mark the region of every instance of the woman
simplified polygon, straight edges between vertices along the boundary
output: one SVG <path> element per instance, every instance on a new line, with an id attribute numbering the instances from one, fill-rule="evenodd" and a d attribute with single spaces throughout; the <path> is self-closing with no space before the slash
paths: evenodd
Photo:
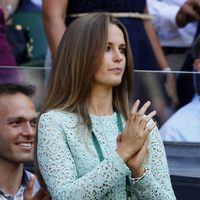
<path id="1" fill-rule="evenodd" d="M 94 12 L 107 12 L 118 17 L 118 18 L 125 26 L 129 35 L 129 39 L 134 57 L 134 70 L 165 70 L 169 69 L 169 64 L 166 59 L 159 42 L 159 40 L 150 19 L 151 19 L 148 12 L 146 0 L 105 0 L 89 0 L 85 1 L 75 0 L 43 0 L 43 11 L 44 23 L 49 45 L 53 57 L 54 59 L 58 45 L 65 30 L 72 21 L 83 14 Z M 151 110 L 156 109 L 157 111 L 157 120 L 161 125 L 169 116 L 169 107 L 167 106 L 173 107 L 177 105 L 178 101 L 176 93 L 176 86 L 175 77 L 172 73 L 167 74 L 165 81 L 161 77 L 161 81 L 155 74 L 140 72 L 136 72 L 136 78 L 140 88 L 140 90 L 136 89 L 134 96 L 139 99 L 144 103 L 148 99 L 152 100 Z M 46 80 L 49 80 L 49 75 L 51 63 L 49 54 L 47 54 L 45 65 L 48 68 L 45 73 Z M 147 89 L 147 85 L 152 85 L 150 86 L 155 89 L 152 91 Z M 166 83 L 163 87 L 163 81 Z M 140 76 L 144 76 L 141 80 Z M 144 98 L 144 94 L 146 94 Z"/>
<path id="2" fill-rule="evenodd" d="M 59 200 L 74 199 L 117 199 L 121 200 L 130 198 L 137 199 L 175 199 L 171 184 L 164 150 L 158 130 L 151 118 L 156 114 L 155 110 L 144 116 L 144 114 L 150 105 L 150 101 L 146 103 L 139 109 L 140 100 L 136 101 L 130 110 L 132 92 L 132 55 L 126 29 L 118 20 L 104 13 L 90 14 L 76 20 L 70 24 L 61 41 L 52 75 L 50 90 L 38 124 L 37 155 L 41 184 L 48 189 L 53 199 Z"/>

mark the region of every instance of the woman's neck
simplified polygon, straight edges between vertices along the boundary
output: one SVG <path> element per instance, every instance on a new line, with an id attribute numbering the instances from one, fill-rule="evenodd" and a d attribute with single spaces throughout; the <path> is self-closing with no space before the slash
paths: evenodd
<path id="1" fill-rule="evenodd" d="M 113 114 L 112 96 L 112 88 L 108 90 L 97 89 L 93 90 L 90 98 L 88 104 L 89 113 L 96 115 L 109 115 Z"/>

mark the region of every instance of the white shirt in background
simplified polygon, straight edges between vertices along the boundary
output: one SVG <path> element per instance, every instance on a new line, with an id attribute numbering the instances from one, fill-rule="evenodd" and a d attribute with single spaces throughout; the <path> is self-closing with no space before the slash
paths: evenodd
<path id="1" fill-rule="evenodd" d="M 31 0 L 31 2 L 38 6 L 38 7 L 42 7 L 42 0 Z"/>
<path id="2" fill-rule="evenodd" d="M 175 22 L 177 12 L 184 3 L 187 0 L 147 0 L 148 9 L 150 14 L 154 16 L 154 18 L 152 22 L 158 34 L 161 44 L 161 46 L 166 47 L 190 47 L 193 41 L 197 28 L 197 23 L 195 22 L 188 23 L 184 28 L 179 28 L 176 24 L 176 20 Z"/>
<path id="3" fill-rule="evenodd" d="M 175 113 L 168 119 L 160 129 L 161 136 L 164 141 L 168 141 L 187 142 L 200 142 L 200 96 L 196 95 L 197 96 L 194 96 L 191 102 L 184 106 Z"/>

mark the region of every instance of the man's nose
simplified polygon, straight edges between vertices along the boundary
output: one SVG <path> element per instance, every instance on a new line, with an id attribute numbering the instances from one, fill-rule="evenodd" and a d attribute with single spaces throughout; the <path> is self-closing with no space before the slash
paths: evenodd
<path id="1" fill-rule="evenodd" d="M 24 124 L 22 134 L 28 136 L 34 136 L 36 133 L 36 128 L 32 126 L 30 122 L 28 122 Z"/>

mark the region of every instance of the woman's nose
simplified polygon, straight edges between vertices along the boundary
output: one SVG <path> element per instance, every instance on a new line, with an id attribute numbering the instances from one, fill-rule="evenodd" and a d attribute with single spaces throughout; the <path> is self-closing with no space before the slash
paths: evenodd
<path id="1" fill-rule="evenodd" d="M 121 62 L 123 59 L 123 55 L 122 54 L 119 50 L 119 49 L 115 50 L 114 51 L 114 56 L 113 57 L 115 62 Z"/>

